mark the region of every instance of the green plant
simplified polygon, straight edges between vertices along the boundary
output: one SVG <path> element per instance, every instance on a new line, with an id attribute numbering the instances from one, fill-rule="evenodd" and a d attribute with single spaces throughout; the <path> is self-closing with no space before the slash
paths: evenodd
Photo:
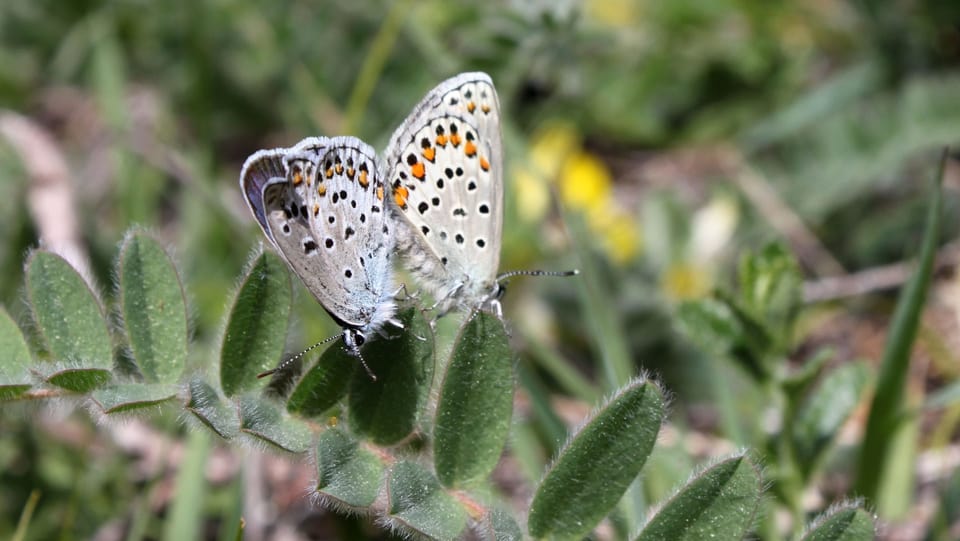
<path id="1" fill-rule="evenodd" d="M 197 422 L 196 435 L 209 431 L 225 441 L 248 441 L 296 456 L 312 455 L 316 465 L 315 494 L 332 509 L 370 513 L 397 532 L 438 539 L 458 538 L 469 529 L 484 537 L 523 538 L 522 522 L 532 537 L 577 538 L 587 534 L 615 508 L 652 453 L 665 413 L 664 392 L 648 378 L 633 378 L 604 401 L 560 449 L 535 491 L 527 516 L 516 517 L 489 478 L 504 449 L 511 425 L 516 365 L 503 322 L 483 311 L 467 318 L 454 341 L 448 359 L 437 359 L 434 333 L 420 309 L 410 305 L 399 313 L 406 331 L 367 344 L 363 355 L 378 379 L 372 380 L 339 345 L 331 346 L 313 362 L 280 370 L 267 382 L 255 374 L 276 365 L 282 355 L 292 299 L 290 278 L 282 261 L 270 252 L 256 252 L 241 280 L 225 322 L 217 371 L 210 366 L 189 367 L 186 303 L 176 268 L 159 244 L 146 232 L 134 230 L 122 241 L 116 264 L 118 325 L 109 325 L 98 296 L 63 258 L 39 249 L 26 260 L 27 290 L 41 350 L 32 356 L 22 333 L 4 312 L 0 316 L 0 341 L 10 353 L 3 358 L 1 387 L 6 401 L 55 397 L 90 398 L 108 420 L 161 405 L 185 410 Z M 699 539 L 707 532 L 733 539 L 750 533 L 760 512 L 764 482 L 758 460 L 738 452 L 697 473 L 650 517 L 637 539 L 661 539 L 664 532 L 683 532 L 682 538 Z M 196 505 L 187 503 L 174 508 L 175 524 L 167 533 L 171 540 L 196 524 Z M 194 460 L 202 463 L 210 443 L 191 436 Z M 777 287 L 753 293 L 759 303 L 784 293 Z M 848 534 L 851 528 L 833 527 Z"/>

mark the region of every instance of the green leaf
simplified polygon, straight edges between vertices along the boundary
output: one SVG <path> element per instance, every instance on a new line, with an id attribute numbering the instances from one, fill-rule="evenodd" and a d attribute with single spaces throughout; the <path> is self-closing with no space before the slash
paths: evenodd
<path id="1" fill-rule="evenodd" d="M 335 405 L 345 396 L 348 389 L 350 380 L 359 365 L 358 360 L 347 352 L 339 341 L 334 343 L 323 352 L 316 364 L 309 369 L 298 382 L 287 401 L 287 411 L 306 417 L 318 417 Z"/>
<path id="2" fill-rule="evenodd" d="M 398 462 L 392 469 L 389 481 L 389 498 L 388 511 L 391 524 L 404 532 L 412 532 L 438 539 L 456 539 L 466 526 L 467 514 L 464 508 L 449 494 L 445 492 L 438 481 L 428 470 L 417 464 L 410 462 Z"/>
<path id="3" fill-rule="evenodd" d="M 872 516 L 858 505 L 852 504 L 846 504 L 830 510 L 817 518 L 803 537 L 801 541 L 872 541 L 875 537 L 875 524 Z"/>
<path id="4" fill-rule="evenodd" d="M 664 414 L 664 405 L 661 390 L 653 383 L 646 380 L 634 380 L 619 391 L 604 405 L 596 411 L 588 421 L 563 448 L 537 489 L 531 507 L 528 522 L 529 533 L 535 537 L 580 537 L 589 532 L 616 504 L 642 468 L 654 445 Z"/>
<path id="5" fill-rule="evenodd" d="M 94 368 L 110 370 L 113 363 L 113 348 L 111 338 L 99 303 L 90 288 L 77 271 L 73 269 L 67 261 L 55 254 L 43 251 L 35 251 L 28 258 L 25 271 L 27 291 L 34 318 L 44 342 L 54 360 L 68 362 L 75 368 Z"/>
<path id="6" fill-rule="evenodd" d="M 795 260 L 787 248 L 777 242 L 766 246 L 757 253 L 744 255 L 741 259 L 739 271 L 740 297 L 745 308 L 757 320 L 761 322 L 781 340 L 786 340 L 791 332 L 794 320 L 802 301 L 802 276 Z"/>
<path id="7" fill-rule="evenodd" d="M 317 492 L 324 498 L 335 502 L 335 507 L 364 508 L 370 506 L 377 497 L 384 468 L 383 463 L 374 453 L 359 443 L 342 430 L 334 427 L 321 433 L 316 446 Z"/>
<path id="8" fill-rule="evenodd" d="M 404 323 L 404 329 L 397 336 L 387 339 L 379 338 L 368 343 L 362 351 L 370 370 L 378 377 L 374 382 L 364 370 L 355 370 L 351 384 L 349 400 L 349 420 L 352 428 L 380 445 L 394 444 L 406 437 L 415 429 L 417 420 L 427 397 L 434 369 L 434 338 L 426 319 L 418 309 L 408 308 L 397 317 Z"/>
<path id="9" fill-rule="evenodd" d="M 521 528 L 510 512 L 499 508 L 493 508 L 476 524 L 470 528 L 477 531 L 479 539 L 487 539 L 499 541 L 519 541 L 523 540 L 523 534 Z"/>
<path id="10" fill-rule="evenodd" d="M 275 366 L 283 353 L 292 297 L 290 278 L 283 261 L 270 252 L 263 252 L 251 265 L 243 280 L 230 313 L 221 351 L 220 378 L 223 391 L 229 397 L 265 384 L 265 381 L 258 381 L 257 374 Z"/>
<path id="11" fill-rule="evenodd" d="M 677 315 L 682 329 L 694 342 L 708 353 L 736 360 L 754 379 L 763 380 L 769 375 L 764 360 L 764 356 L 770 344 L 770 339 L 765 330 L 747 314 L 736 307 L 732 299 L 709 298 L 682 303 L 678 308 Z"/>
<path id="12" fill-rule="evenodd" d="M 187 353 L 187 317 L 185 299 L 180 281 L 173 263 L 160 245 L 148 235 L 142 232 L 134 232 L 127 235 L 121 247 L 118 265 L 120 308 L 132 353 L 146 382 L 173 383 L 180 377 L 185 364 Z"/>
<path id="13" fill-rule="evenodd" d="M 202 423 L 223 439 L 231 439 L 239 432 L 239 421 L 235 407 L 226 405 L 213 387 L 198 377 L 191 379 L 188 385 L 189 398 L 185 408 Z"/>
<path id="14" fill-rule="evenodd" d="M 797 455 L 797 463 L 801 468 L 804 478 L 808 478 L 823 453 L 833 441 L 842 426 L 857 407 L 869 381 L 870 369 L 866 362 L 859 361 L 845 364 L 832 371 L 805 400 L 792 426 L 792 435 Z"/>
<path id="15" fill-rule="evenodd" d="M 239 406 L 240 418 L 240 431 L 284 451 L 295 453 L 302 453 L 308 451 L 312 435 L 309 427 L 300 421 L 292 418 L 285 414 L 282 408 L 267 399 L 249 395 L 240 396 Z"/>
<path id="16" fill-rule="evenodd" d="M 20 329 L 4 308 L 0 305 L 0 400 L 6 400 L 13 399 L 30 389 L 32 385 L 29 369 L 32 362 L 32 358 L 24 337 Z"/>
<path id="17" fill-rule="evenodd" d="M 741 540 L 750 530 L 761 502 L 762 482 L 758 469 L 746 456 L 738 455 L 720 462 L 695 476 L 672 497 L 664 505 L 647 523 L 636 540 L 641 541 L 657 541 L 665 539 L 697 541 L 705 539 Z"/>
<path id="18" fill-rule="evenodd" d="M 128 412 L 159 405 L 176 397 L 177 387 L 170 384 L 150 384 L 132 383 L 111 386 L 96 390 L 93 394 L 93 399 L 107 414 Z"/>
<path id="19" fill-rule="evenodd" d="M 48 383 L 76 393 L 87 393 L 106 384 L 111 379 L 112 373 L 108 370 L 100 368 L 89 368 L 72 366 L 66 363 L 44 363 L 36 368 L 36 369 Z"/>
<path id="20" fill-rule="evenodd" d="M 790 400 L 795 403 L 799 401 L 801 396 L 805 394 L 806 392 L 815 381 L 824 365 L 836 355 L 832 348 L 824 347 L 817 350 L 810 357 L 806 359 L 798 369 L 783 380 L 782 385 Z"/>
<path id="21" fill-rule="evenodd" d="M 509 431 L 514 389 L 513 358 L 504 324 L 495 316 L 482 311 L 466 322 L 454 347 L 440 391 L 434 433 L 434 463 L 438 478 L 447 487 L 459 487 L 472 480 L 486 477 L 498 463 Z"/>
<path id="22" fill-rule="evenodd" d="M 938 243 L 938 233 L 941 227 L 943 208 L 941 185 L 948 155 L 945 150 L 942 156 L 932 192 L 921 250 L 919 265 L 900 294 L 888 335 L 878 377 L 876 390 L 871 406 L 861 450 L 856 484 L 858 493 L 871 500 L 876 501 L 882 473 L 891 457 L 890 448 L 890 437 L 902 415 L 904 407 L 904 387 L 912 349 L 931 276 Z"/>

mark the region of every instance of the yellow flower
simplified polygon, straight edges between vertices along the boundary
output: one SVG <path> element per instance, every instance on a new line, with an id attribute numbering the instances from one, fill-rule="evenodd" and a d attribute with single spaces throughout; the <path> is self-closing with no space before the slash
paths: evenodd
<path id="1" fill-rule="evenodd" d="M 627 214 L 620 212 L 610 213 L 611 218 L 603 229 L 597 231 L 601 236 L 605 250 L 612 260 L 619 264 L 626 263 L 635 257 L 640 250 L 642 239 L 636 222 Z"/>
<path id="2" fill-rule="evenodd" d="M 638 0 L 589 0 L 585 3 L 584 10 L 587 17 L 603 25 L 616 28 L 625 28 L 633 26 L 640 20 L 640 8 Z"/>
<path id="3" fill-rule="evenodd" d="M 579 149 L 580 144 L 579 135 L 572 125 L 564 122 L 551 122 L 539 129 L 533 137 L 530 148 L 530 163 L 543 178 L 552 178 L 556 176 L 567 157 Z"/>
<path id="4" fill-rule="evenodd" d="M 661 288 L 667 296 L 675 301 L 694 299 L 706 295 L 712 287 L 712 278 L 703 266 L 698 267 L 687 262 L 679 262 L 670 266 L 661 277 Z"/>
<path id="5" fill-rule="evenodd" d="M 515 167 L 512 173 L 517 211 L 520 219 L 528 223 L 538 222 L 545 216 L 549 209 L 550 195 L 547 185 L 543 178 L 526 168 Z"/>
<path id="6" fill-rule="evenodd" d="M 565 205 L 574 209 L 591 209 L 601 207 L 608 207 L 611 199 L 612 176 L 606 165 L 594 155 L 584 151 L 580 151 L 570 156 L 564 165 L 560 175 L 560 196 Z"/>

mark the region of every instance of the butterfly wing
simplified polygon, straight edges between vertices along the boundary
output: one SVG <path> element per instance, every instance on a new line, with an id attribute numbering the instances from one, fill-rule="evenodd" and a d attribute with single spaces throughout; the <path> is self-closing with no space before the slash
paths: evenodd
<path id="1" fill-rule="evenodd" d="M 268 237 L 308 289 L 342 327 L 362 329 L 378 326 L 394 314 L 388 291 L 391 286 L 389 259 L 392 246 L 388 222 L 383 207 L 382 179 L 377 173 L 375 151 L 355 137 L 332 138 L 309 138 L 288 150 L 257 153 L 248 160 L 241 182 L 251 210 Z M 257 186 L 262 186 L 262 197 L 250 197 Z M 282 178 L 276 175 L 281 170 L 285 172 Z"/>
<path id="2" fill-rule="evenodd" d="M 386 181 L 392 190 L 392 205 L 402 224 L 401 244 L 408 257 L 410 270 L 436 298 L 471 304 L 484 299 L 494 289 L 502 230 L 502 151 L 499 103 L 491 78 L 484 73 L 465 73 L 441 83 L 424 98 L 393 136 L 386 154 Z"/>

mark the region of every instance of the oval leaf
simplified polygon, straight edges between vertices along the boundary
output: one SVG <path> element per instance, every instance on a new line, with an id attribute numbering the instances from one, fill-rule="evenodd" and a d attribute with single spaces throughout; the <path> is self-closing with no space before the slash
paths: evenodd
<path id="1" fill-rule="evenodd" d="M 614 506 L 638 474 L 653 448 L 664 414 L 664 406 L 661 391 L 654 383 L 643 380 L 635 380 L 620 390 L 609 402 L 602 406 L 561 451 L 535 493 L 528 521 L 529 533 L 535 537 L 579 537 L 590 531 Z"/>
<path id="2" fill-rule="evenodd" d="M 405 324 L 402 331 L 392 330 L 399 335 L 388 339 L 381 338 L 367 344 L 363 350 L 364 359 L 377 378 L 374 382 L 364 370 L 355 370 L 351 384 L 349 400 L 349 420 L 352 428 L 378 444 L 389 445 L 399 441 L 414 431 L 418 417 L 429 391 L 434 367 L 434 339 L 428 323 L 419 309 L 409 308 L 401 313 L 399 319 Z"/>
<path id="3" fill-rule="evenodd" d="M 210 429 L 223 439 L 229 439 L 236 435 L 239 430 L 239 422 L 235 408 L 227 406 L 221 399 L 214 388 L 200 378 L 194 378 L 188 383 L 189 398 L 185 409 L 190 412 L 204 425 Z"/>
<path id="4" fill-rule="evenodd" d="M 122 245 L 118 263 L 118 275 L 120 279 L 119 295 L 124 324 L 132 353 L 146 382 L 173 383 L 180 377 L 185 364 L 187 353 L 187 316 L 183 290 L 176 270 L 167 254 L 157 242 L 145 233 L 135 232 L 127 236 Z"/>
<path id="5" fill-rule="evenodd" d="M 177 388 L 171 384 L 159 385 L 149 384 L 132 383 L 112 386 L 97 390 L 93 394 L 93 399 L 102 409 L 105 413 L 110 414 L 128 412 L 159 405 L 176 397 Z"/>
<path id="6" fill-rule="evenodd" d="M 352 508 L 369 507 L 377 497 L 384 468 L 382 463 L 376 455 L 353 439 L 340 429 L 333 428 L 325 431 L 319 437 L 316 448 L 317 482 L 316 488 L 319 495 L 334 502 L 336 507 L 345 506 Z"/>
<path id="7" fill-rule="evenodd" d="M 312 436 L 310 429 L 303 423 L 284 414 L 282 409 L 267 399 L 247 395 L 240 398 L 239 408 L 240 416 L 240 431 L 284 451 L 295 453 L 307 452 Z"/>
<path id="8" fill-rule="evenodd" d="M 388 510 L 392 524 L 405 532 L 412 532 L 437 539 L 456 539 L 466 526 L 467 512 L 452 496 L 445 492 L 435 477 L 422 466 L 409 462 L 398 462 L 392 469 L 389 484 L 389 505 Z"/>
<path id="9" fill-rule="evenodd" d="M 87 393 L 106 384 L 111 378 L 112 373 L 108 370 L 100 368 L 89 368 L 63 367 L 59 362 L 53 365 L 54 369 L 44 373 L 44 379 L 49 383 L 67 390 L 79 393 Z"/>
<path id="10" fill-rule="evenodd" d="M 22 332 L 3 307 L 0 307 L 0 400 L 13 399 L 30 389 L 32 385 L 29 370 L 32 358 Z"/>
<path id="11" fill-rule="evenodd" d="M 113 362 L 113 346 L 100 305 L 90 288 L 77 271 L 73 269 L 67 261 L 55 254 L 43 251 L 36 251 L 31 254 L 26 265 L 26 285 L 32 311 L 45 344 L 53 358 L 79 368 L 96 368 L 110 370 Z"/>
<path id="12" fill-rule="evenodd" d="M 761 478 L 757 467 L 746 457 L 741 455 L 724 460 L 695 476 L 671 498 L 647 524 L 636 539 L 640 541 L 651 541 L 664 539 L 698 541 L 704 539 L 741 540 L 749 530 L 758 511 L 762 489 Z"/>
<path id="13" fill-rule="evenodd" d="M 263 252 L 252 264 L 241 285 L 230 313 L 221 351 L 220 377 L 223 391 L 229 397 L 258 386 L 266 385 L 266 381 L 256 379 L 258 374 L 275 366 L 283 353 L 292 297 L 290 278 L 283 262 L 270 252 Z"/>
<path id="14" fill-rule="evenodd" d="M 875 539 L 876 531 L 873 517 L 863 509 L 855 505 L 846 505 L 828 511 L 815 520 L 808 532 L 802 537 L 802 541 L 871 541 Z"/>
<path id="15" fill-rule="evenodd" d="M 465 324 L 454 347 L 441 390 L 436 415 L 434 453 L 435 468 L 439 479 L 446 487 L 459 487 L 471 480 L 486 477 L 498 462 L 509 431 L 514 391 L 513 358 L 503 323 L 496 317 L 485 312 L 480 312 Z"/>
<path id="16" fill-rule="evenodd" d="M 344 348 L 338 343 L 334 343 L 324 351 L 315 365 L 310 368 L 299 381 L 287 401 L 287 411 L 306 417 L 318 417 L 335 405 L 345 396 L 349 386 L 350 379 L 357 369 L 358 363 L 357 359 L 346 352 Z"/>
<path id="17" fill-rule="evenodd" d="M 830 372 L 814 391 L 807 397 L 793 425 L 793 440 L 797 455 L 797 463 L 806 478 L 818 462 L 820 457 L 829 446 L 843 425 L 858 405 L 868 384 L 871 370 L 865 362 L 860 361 L 845 364 Z"/>

